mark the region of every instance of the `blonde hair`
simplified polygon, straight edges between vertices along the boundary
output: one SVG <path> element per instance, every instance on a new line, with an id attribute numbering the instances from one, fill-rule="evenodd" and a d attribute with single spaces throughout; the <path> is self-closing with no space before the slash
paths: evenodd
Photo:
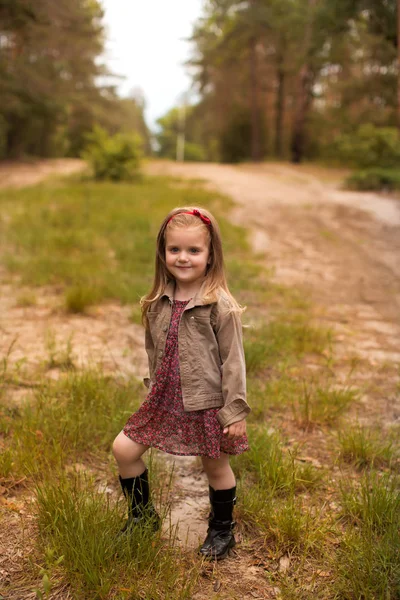
<path id="1" fill-rule="evenodd" d="M 242 312 L 244 310 L 236 301 L 229 290 L 225 274 L 221 235 L 220 230 L 217 222 L 213 215 L 205 209 L 197 207 L 180 207 L 172 210 L 165 218 L 161 225 L 157 238 L 154 281 L 151 291 L 141 299 L 142 318 L 143 324 L 147 327 L 147 312 L 151 304 L 162 296 L 167 285 L 173 278 L 167 268 L 165 259 L 166 239 L 166 234 L 169 230 L 196 226 L 206 233 L 209 243 L 209 261 L 206 272 L 203 299 L 206 303 L 217 302 L 219 293 L 223 291 L 230 305 L 230 311 Z M 209 226 L 198 216 L 186 213 L 196 211 L 211 221 Z"/>

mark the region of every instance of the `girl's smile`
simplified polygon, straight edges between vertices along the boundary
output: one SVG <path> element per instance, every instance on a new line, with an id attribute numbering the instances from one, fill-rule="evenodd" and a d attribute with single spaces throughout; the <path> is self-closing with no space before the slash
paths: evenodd
<path id="1" fill-rule="evenodd" d="M 209 257 L 209 245 L 207 233 L 202 228 L 194 227 L 172 229 L 166 233 L 166 254 L 165 259 L 168 270 L 181 287 L 200 288 L 202 282 L 205 276 Z"/>

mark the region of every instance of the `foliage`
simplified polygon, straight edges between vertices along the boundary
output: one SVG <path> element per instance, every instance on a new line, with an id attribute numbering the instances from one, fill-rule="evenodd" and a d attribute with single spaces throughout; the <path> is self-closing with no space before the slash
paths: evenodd
<path id="1" fill-rule="evenodd" d="M 251 139 L 252 135 L 251 126 L 251 117 L 248 111 L 241 110 L 234 113 L 226 126 L 226 129 L 222 132 L 220 144 L 221 150 L 221 158 L 222 162 L 235 163 L 248 159 L 251 154 Z"/>
<path id="2" fill-rule="evenodd" d="M 208 154 L 213 140 L 217 148 L 217 159 L 227 161 L 259 158 L 265 155 L 290 156 L 299 161 L 308 156 L 320 156 L 324 145 L 329 146 L 339 131 L 350 131 L 360 124 L 370 122 L 384 127 L 396 124 L 396 77 L 396 1 L 361 0 L 356 2 L 301 0 L 214 0 L 206 3 L 202 16 L 195 25 L 192 36 L 193 52 L 190 63 L 193 67 L 193 80 L 201 97 L 192 118 L 202 130 L 201 144 Z M 236 119 L 238 109 L 247 114 L 245 136 Z M 263 144 L 263 131 L 267 138 Z"/>
<path id="3" fill-rule="evenodd" d="M 365 191 L 369 190 L 384 191 L 391 191 L 400 190 L 400 172 L 394 169 L 374 168 L 369 169 L 358 171 L 352 174 L 346 181 L 346 185 L 349 189 Z"/>
<path id="4" fill-rule="evenodd" d="M 373 167 L 395 168 L 400 166 L 400 137 L 398 132 L 395 128 L 385 127 L 376 127 L 371 124 L 363 124 L 353 133 L 339 135 L 336 140 L 332 153 L 345 163 L 364 168 Z"/>
<path id="5" fill-rule="evenodd" d="M 177 146 L 177 141 L 179 133 L 184 131 L 185 136 L 184 155 L 185 160 L 194 161 L 204 161 L 208 159 L 206 148 L 201 144 L 201 140 L 195 127 L 192 126 L 193 122 L 193 113 L 194 107 L 190 106 L 186 106 L 183 113 L 183 108 L 174 107 L 162 117 L 156 121 L 160 129 L 156 136 L 156 139 L 159 147 L 157 153 L 160 157 L 174 159 L 176 158 Z"/>
<path id="6" fill-rule="evenodd" d="M 192 142 L 185 142 L 184 151 L 185 160 L 197 162 L 201 162 L 206 160 L 205 152 L 204 148 L 200 145 Z"/>
<path id="7" fill-rule="evenodd" d="M 104 49 L 105 35 L 103 21 L 103 9 L 100 0 L 59 0 L 53 3 L 46 0 L 18 0 L 12 1 L 0 2 L 0 31 L 1 41 L 0 64 L 0 158 L 19 158 L 25 155 L 45 156 L 78 155 L 82 148 L 85 133 L 97 122 L 113 133 L 120 129 L 140 131 L 145 139 L 149 137 L 143 118 L 143 106 L 138 95 L 121 101 L 116 94 L 115 85 L 101 59 Z"/>
<path id="8" fill-rule="evenodd" d="M 118 133 L 113 136 L 109 136 L 105 130 L 97 125 L 87 136 L 87 146 L 83 153 L 83 157 L 89 162 L 93 170 L 95 180 L 130 181 L 138 177 L 140 164 L 140 140 L 137 136 Z"/>

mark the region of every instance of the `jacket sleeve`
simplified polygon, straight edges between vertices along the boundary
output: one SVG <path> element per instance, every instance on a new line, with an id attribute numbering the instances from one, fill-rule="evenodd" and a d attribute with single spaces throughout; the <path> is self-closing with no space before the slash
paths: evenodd
<path id="1" fill-rule="evenodd" d="M 149 377 L 144 377 L 143 381 L 146 387 L 149 388 L 153 377 L 152 368 L 154 356 L 154 343 L 151 335 L 150 328 L 147 326 L 145 329 L 145 348 L 148 358 Z"/>
<path id="2" fill-rule="evenodd" d="M 220 310 L 215 324 L 214 329 L 218 344 L 221 361 L 222 387 L 224 406 L 218 411 L 217 416 L 218 420 L 222 427 L 226 427 L 245 418 L 251 410 L 246 401 L 246 372 L 242 333 L 242 325 L 240 315 L 236 312 L 229 312 L 229 308 L 225 307 Z"/>

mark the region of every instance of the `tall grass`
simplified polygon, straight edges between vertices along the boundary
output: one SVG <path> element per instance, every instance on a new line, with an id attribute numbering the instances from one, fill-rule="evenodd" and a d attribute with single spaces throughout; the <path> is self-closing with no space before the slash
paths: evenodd
<path id="1" fill-rule="evenodd" d="M 360 482 L 343 483 L 341 487 L 342 499 L 342 518 L 351 523 L 351 527 L 347 528 L 333 565 L 337 578 L 336 587 L 341 597 L 349 600 L 353 598 L 363 598 L 396 600 L 400 595 L 400 478 L 389 473 L 380 473 L 373 471 L 363 475 Z"/>
<path id="2" fill-rule="evenodd" d="M 382 439 L 380 431 L 357 425 L 338 431 L 338 438 L 340 446 L 340 457 L 343 461 L 354 465 L 359 469 L 371 466 L 374 467 L 382 467 L 395 465 L 395 461 L 400 457 L 397 454 L 393 439 Z"/>
<path id="3" fill-rule="evenodd" d="M 46 570 L 51 587 L 52 574 L 64 575 L 73 590 L 74 596 L 87 599 L 108 598 L 162 598 L 166 600 L 192 599 L 193 590 L 199 576 L 200 563 L 192 560 L 174 543 L 175 533 L 172 528 L 166 536 L 159 532 L 153 533 L 150 526 L 135 527 L 129 535 L 119 535 L 121 524 L 121 505 L 111 501 L 109 497 L 97 489 L 94 481 L 81 474 L 67 476 L 55 473 L 53 477 L 49 477 L 36 488 L 38 522 L 40 534 L 39 542 L 43 553 L 47 558 Z M 126 513 L 125 502 L 122 502 L 122 512 Z"/>
<path id="4" fill-rule="evenodd" d="M 82 372 L 70 372 L 58 381 L 45 383 L 18 408 L 10 409 L 4 402 L 0 407 L 2 432 L 8 439 L 7 449 L 0 456 L 0 476 L 8 476 L 12 474 L 16 478 L 23 476 L 38 477 L 47 472 L 62 465 L 100 455 L 105 460 L 111 446 L 112 441 L 129 416 L 137 407 L 144 395 L 143 386 L 136 382 L 120 383 L 94 369 Z M 13 419 L 9 418 L 11 409 Z"/>
<path id="5" fill-rule="evenodd" d="M 255 374 L 265 369 L 273 364 L 282 363 L 286 365 L 298 360 L 306 354 L 321 354 L 329 344 L 331 335 L 329 331 L 318 328 L 310 324 L 307 313 L 296 316 L 289 321 L 277 320 L 271 321 L 269 324 L 247 330 L 244 344 L 246 359 L 246 366 L 248 375 Z"/>

